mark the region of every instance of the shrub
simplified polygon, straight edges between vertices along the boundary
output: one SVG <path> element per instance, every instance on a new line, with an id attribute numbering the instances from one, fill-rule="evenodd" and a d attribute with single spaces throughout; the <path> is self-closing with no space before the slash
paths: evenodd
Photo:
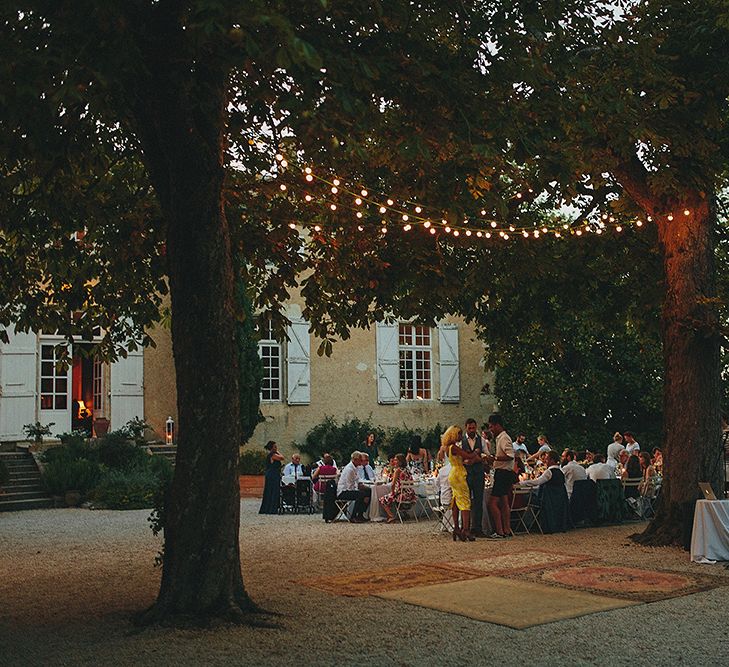
<path id="1" fill-rule="evenodd" d="M 55 425 L 55 423 L 51 423 L 44 425 L 37 421 L 37 422 L 24 425 L 22 428 L 25 433 L 28 440 L 33 440 L 35 444 L 41 444 L 44 436 L 51 435 L 51 427 Z"/>
<path id="2" fill-rule="evenodd" d="M 84 495 L 95 486 L 101 475 L 101 469 L 95 462 L 85 459 L 72 459 L 60 456 L 47 463 L 42 474 L 42 482 L 47 491 L 53 495 L 61 495 L 70 490 L 78 490 Z"/>
<path id="3" fill-rule="evenodd" d="M 259 475 L 264 474 L 266 462 L 266 452 L 258 450 L 246 450 L 240 454 L 239 467 L 239 474 L 244 475 Z"/>
<path id="4" fill-rule="evenodd" d="M 151 426 L 142 419 L 135 417 L 127 422 L 118 432 L 123 437 L 128 440 L 134 440 L 136 443 L 141 444 L 145 442 L 144 434 L 147 429 L 151 429 Z"/>
<path id="5" fill-rule="evenodd" d="M 323 453 L 328 452 L 340 463 L 349 461 L 351 453 L 361 447 L 369 433 L 374 433 L 379 450 L 383 448 L 384 430 L 375 426 L 369 420 L 349 419 L 340 424 L 331 416 L 325 416 L 324 420 L 315 426 L 306 434 L 304 443 L 294 443 L 294 447 L 314 460 L 319 459 Z"/>
<path id="6" fill-rule="evenodd" d="M 0 487 L 1 487 L 8 482 L 10 477 L 10 473 L 8 468 L 4 461 L 0 460 Z"/>
<path id="7" fill-rule="evenodd" d="M 150 469 L 144 470 L 110 470 L 106 472 L 94 490 L 91 496 L 95 502 L 101 504 L 110 509 L 135 509 L 150 508 L 154 506 L 155 493 L 161 484 L 160 478 Z"/>
<path id="8" fill-rule="evenodd" d="M 100 463 L 112 469 L 122 470 L 143 469 L 149 456 L 146 451 L 123 435 L 121 431 L 115 431 L 107 434 L 100 442 L 98 446 L 98 455 Z"/>

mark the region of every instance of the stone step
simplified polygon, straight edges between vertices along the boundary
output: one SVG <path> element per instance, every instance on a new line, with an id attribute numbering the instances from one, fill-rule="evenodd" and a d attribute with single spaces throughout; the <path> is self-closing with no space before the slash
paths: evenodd
<path id="1" fill-rule="evenodd" d="M 13 511 L 39 509 L 46 509 L 54 507 L 54 501 L 49 497 L 32 499 L 3 501 L 0 495 L 0 512 L 7 511 Z"/>
<path id="2" fill-rule="evenodd" d="M 36 481 L 35 483 L 31 482 L 25 482 L 20 484 L 11 482 L 5 484 L 4 486 L 0 487 L 3 490 L 10 493 L 14 493 L 22 491 L 43 491 L 43 487 L 40 483 L 40 481 Z"/>
<path id="3" fill-rule="evenodd" d="M 32 460 L 31 456 L 26 452 L 0 452 L 0 460 L 4 462 L 8 463 L 16 461 L 21 461 Z"/>
<path id="4" fill-rule="evenodd" d="M 38 469 L 35 463 L 24 463 L 20 465 L 7 465 L 8 470 L 12 473 L 16 473 L 37 471 Z"/>
<path id="5" fill-rule="evenodd" d="M 40 473 L 34 475 L 18 476 L 14 476 L 11 474 L 8 484 L 38 484 L 41 482 L 41 478 Z"/>
<path id="6" fill-rule="evenodd" d="M 154 454 L 165 453 L 176 453 L 177 449 L 177 446 L 155 445 L 150 445 L 149 448 Z"/>
<path id="7" fill-rule="evenodd" d="M 40 499 L 41 498 L 45 499 L 49 497 L 43 490 L 17 491 L 8 489 L 5 489 L 5 493 L 0 493 L 0 502 L 22 500 Z"/>
<path id="8" fill-rule="evenodd" d="M 41 471 L 36 467 L 32 467 L 34 468 L 20 469 L 20 470 L 12 468 L 9 469 L 9 474 L 11 478 L 26 477 L 30 477 L 39 476 Z"/>

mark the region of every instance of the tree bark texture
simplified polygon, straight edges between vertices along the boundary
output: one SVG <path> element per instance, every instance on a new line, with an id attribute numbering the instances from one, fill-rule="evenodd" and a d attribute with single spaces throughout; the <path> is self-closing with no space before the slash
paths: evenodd
<path id="1" fill-rule="evenodd" d="M 199 63 L 201 87 L 190 89 L 181 84 L 190 74 L 184 71 L 176 78 L 174 34 L 149 56 L 150 80 L 138 93 L 135 120 L 145 156 L 167 225 L 167 252 L 172 312 L 172 335 L 178 403 L 177 456 L 173 481 L 166 507 L 164 556 L 161 586 L 156 604 L 138 619 L 142 623 L 204 623 L 213 617 L 240 622 L 248 612 L 258 611 L 244 590 L 240 561 L 239 526 L 238 448 L 240 441 L 238 374 L 238 353 L 235 340 L 234 283 L 229 230 L 224 208 L 223 123 L 225 116 L 225 72 L 204 71 L 204 63 Z"/>
<path id="2" fill-rule="evenodd" d="M 720 442 L 720 345 L 715 270 L 715 214 L 711 200 L 690 191 L 685 198 L 674 206 L 670 214 L 649 203 L 644 207 L 656 221 L 663 258 L 666 290 L 662 313 L 662 337 L 664 360 L 664 462 L 663 485 L 656 515 L 644 533 L 636 537 L 640 543 L 655 545 L 679 544 L 687 548 L 695 502 L 699 496 L 698 481 L 711 482 L 718 494 L 723 460 Z"/>

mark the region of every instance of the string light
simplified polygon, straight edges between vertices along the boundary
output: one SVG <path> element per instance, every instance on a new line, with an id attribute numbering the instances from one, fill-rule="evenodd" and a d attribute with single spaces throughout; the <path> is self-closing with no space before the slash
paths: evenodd
<path id="1" fill-rule="evenodd" d="M 685 216 L 689 216 L 691 212 L 690 211 L 689 209 L 685 209 L 683 212 Z"/>
<path id="2" fill-rule="evenodd" d="M 358 198 L 355 199 L 355 204 L 357 205 L 361 205 L 362 203 L 362 199 L 358 197 Z"/>
<path id="3" fill-rule="evenodd" d="M 674 218 L 672 214 L 668 214 L 667 218 L 669 222 L 670 221 L 673 221 Z"/>

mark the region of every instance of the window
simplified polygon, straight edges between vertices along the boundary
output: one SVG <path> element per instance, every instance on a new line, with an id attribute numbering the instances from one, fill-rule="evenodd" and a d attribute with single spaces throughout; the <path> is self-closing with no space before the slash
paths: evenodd
<path id="1" fill-rule="evenodd" d="M 432 396 L 432 370 L 431 366 L 432 354 L 430 328 L 421 326 L 400 323 L 398 344 L 399 354 L 400 398 L 404 400 L 430 400 Z"/>
<path id="2" fill-rule="evenodd" d="M 262 324 L 263 336 L 258 345 L 259 356 L 261 360 L 263 369 L 260 396 L 261 402 L 280 402 L 282 398 L 282 353 L 281 344 L 273 338 L 272 325 L 270 321 Z"/>
<path id="3" fill-rule="evenodd" d="M 59 358 L 56 353 L 55 345 L 50 344 L 42 344 L 41 349 L 40 398 L 40 410 L 66 410 L 68 406 L 68 373 L 66 369 L 60 370 L 57 365 Z"/>

